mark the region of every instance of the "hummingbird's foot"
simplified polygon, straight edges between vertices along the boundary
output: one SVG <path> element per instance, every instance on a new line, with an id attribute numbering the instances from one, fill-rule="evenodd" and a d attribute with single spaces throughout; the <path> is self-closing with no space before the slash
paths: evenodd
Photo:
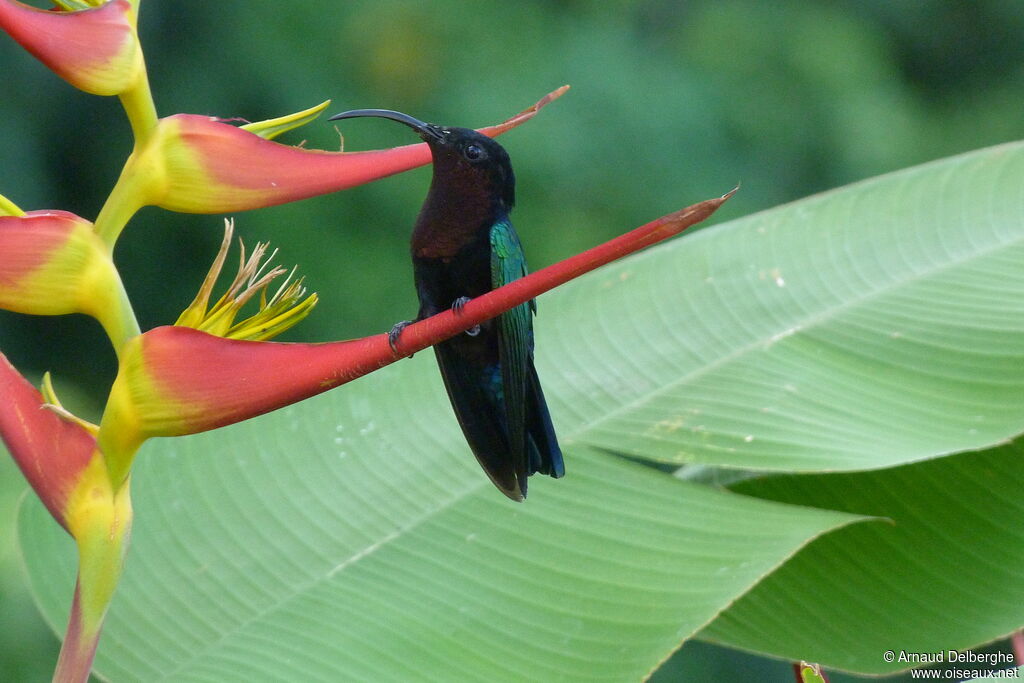
<path id="1" fill-rule="evenodd" d="M 389 332 L 388 335 L 388 343 L 393 353 L 398 354 L 397 346 L 398 339 L 403 329 L 413 323 L 410 321 L 402 321 L 395 324 Z"/>
<path id="2" fill-rule="evenodd" d="M 464 306 L 471 301 L 471 297 L 461 296 L 453 302 L 451 307 L 454 313 L 457 315 L 461 313 Z M 481 329 L 480 325 L 476 325 L 466 331 L 466 335 L 473 337 L 477 336 L 480 333 Z"/>

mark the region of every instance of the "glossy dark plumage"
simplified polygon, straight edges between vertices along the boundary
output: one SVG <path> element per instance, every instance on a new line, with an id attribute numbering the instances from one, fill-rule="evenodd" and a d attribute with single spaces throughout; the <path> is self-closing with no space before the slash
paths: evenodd
<path id="1" fill-rule="evenodd" d="M 399 121 L 415 129 L 432 149 L 434 171 L 431 186 L 412 233 L 411 246 L 416 288 L 420 303 L 418 320 L 437 313 L 526 275 L 527 269 L 523 251 L 509 215 L 514 203 L 515 180 L 508 155 L 497 142 L 470 129 L 435 126 L 391 110 L 357 110 L 338 115 L 331 119 L 376 116 Z M 435 352 L 451 403 L 468 443 L 490 479 L 509 499 L 522 500 L 527 494 L 527 476 L 537 472 L 560 478 L 565 473 L 562 457 L 534 365 L 534 345 L 532 317 L 536 309 L 532 300 L 475 329 L 435 346 Z M 401 323 L 392 334 L 400 333 Z"/>

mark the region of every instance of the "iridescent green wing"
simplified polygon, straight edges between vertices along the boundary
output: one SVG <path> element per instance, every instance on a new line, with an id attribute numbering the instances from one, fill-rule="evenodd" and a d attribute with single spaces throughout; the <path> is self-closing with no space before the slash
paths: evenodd
<path id="1" fill-rule="evenodd" d="M 506 420 L 508 431 L 510 452 L 517 461 L 516 472 L 523 472 L 527 469 L 526 432 L 526 385 L 529 360 L 532 353 L 532 315 L 533 301 L 502 314 L 496 321 L 499 340 L 499 352 Z M 518 237 L 510 221 L 506 219 L 496 223 L 490 231 L 492 286 L 497 288 L 524 276 L 527 272 L 524 254 Z"/>

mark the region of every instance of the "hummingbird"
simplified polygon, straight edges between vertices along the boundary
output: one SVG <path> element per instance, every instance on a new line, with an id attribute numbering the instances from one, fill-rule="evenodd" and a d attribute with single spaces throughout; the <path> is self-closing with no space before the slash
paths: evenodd
<path id="1" fill-rule="evenodd" d="M 509 216 L 515 202 L 515 179 L 508 153 L 496 141 L 471 129 L 433 125 L 400 112 L 381 109 L 358 109 L 331 116 L 331 120 L 365 117 L 387 118 L 410 127 L 430 146 L 433 162 L 433 179 L 411 236 L 411 253 L 419 308 L 417 321 L 451 308 L 457 313 L 469 300 L 524 276 L 528 272 L 523 249 Z M 452 407 L 471 450 L 495 486 L 510 499 L 521 502 L 527 495 L 527 476 L 538 472 L 557 478 L 564 475 L 563 459 L 534 364 L 533 316 L 537 308 L 532 300 L 433 347 Z M 396 324 L 388 334 L 392 349 L 409 320 Z"/>

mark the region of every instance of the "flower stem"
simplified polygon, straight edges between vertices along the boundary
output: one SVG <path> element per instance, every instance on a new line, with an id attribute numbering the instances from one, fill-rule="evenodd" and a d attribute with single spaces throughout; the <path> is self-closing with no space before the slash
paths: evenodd
<path id="1" fill-rule="evenodd" d="M 140 44 L 138 48 L 139 69 L 136 82 L 130 87 L 118 95 L 131 125 L 137 148 L 145 143 L 155 130 L 158 120 L 157 114 L 149 83 L 144 55 Z M 131 10 L 130 17 L 133 27 L 133 31 L 137 32 L 139 0 L 130 0 Z"/>
<path id="2" fill-rule="evenodd" d="M 105 244 L 109 253 L 113 253 L 114 246 L 121 232 L 137 211 L 146 205 L 145 190 L 145 174 L 141 167 L 145 164 L 142 160 L 145 156 L 145 147 L 137 141 L 133 152 L 126 162 L 118 179 L 95 221 L 94 228 L 97 234 Z"/>
<path id="3" fill-rule="evenodd" d="M 137 146 L 144 144 L 151 135 L 157 124 L 158 119 L 145 68 L 143 68 L 137 84 L 118 95 L 129 120 Z"/>
<path id="4" fill-rule="evenodd" d="M 88 679 L 103 622 L 120 577 L 132 521 L 132 511 L 129 482 L 117 488 L 112 487 L 102 458 L 94 458 L 83 472 L 80 483 L 69 499 L 67 509 L 68 529 L 78 545 L 79 569 L 69 621 L 53 680 L 62 683 L 85 683 Z"/>
<path id="5" fill-rule="evenodd" d="M 116 269 L 113 269 L 115 281 L 107 292 L 106 299 L 99 309 L 90 313 L 101 323 L 112 345 L 117 356 L 121 358 L 123 347 L 127 341 L 141 333 L 140 328 L 126 291 Z"/>

